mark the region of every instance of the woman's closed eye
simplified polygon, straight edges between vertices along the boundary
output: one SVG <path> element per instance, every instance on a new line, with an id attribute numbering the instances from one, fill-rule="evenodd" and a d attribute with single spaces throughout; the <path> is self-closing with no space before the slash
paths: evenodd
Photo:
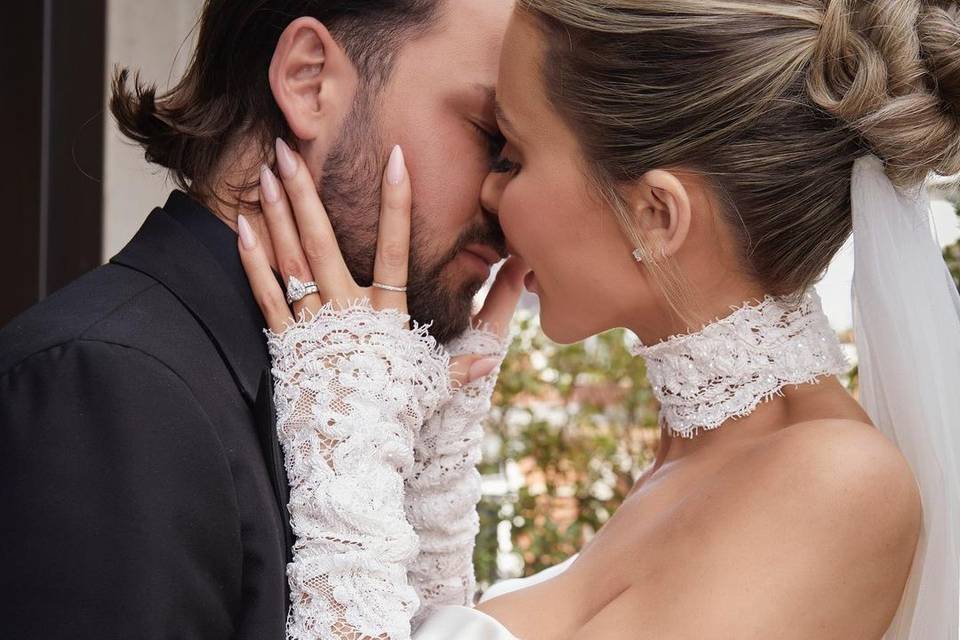
<path id="1" fill-rule="evenodd" d="M 499 157 L 506 142 L 504 137 L 498 130 L 491 130 L 478 124 L 471 122 L 472 125 L 481 136 L 486 144 L 489 157 L 494 159 Z"/>
<path id="2" fill-rule="evenodd" d="M 514 175 L 519 172 L 521 165 L 501 155 L 501 156 L 491 160 L 489 171 L 493 173 L 504 173 Z"/>
<path id="3" fill-rule="evenodd" d="M 502 133 L 498 131 L 493 132 L 475 123 L 472 123 L 475 128 L 484 138 L 488 146 L 488 152 L 490 160 L 488 168 L 490 172 L 497 173 L 515 173 L 521 168 L 519 164 L 504 157 L 503 150 L 506 144 L 506 140 Z"/>

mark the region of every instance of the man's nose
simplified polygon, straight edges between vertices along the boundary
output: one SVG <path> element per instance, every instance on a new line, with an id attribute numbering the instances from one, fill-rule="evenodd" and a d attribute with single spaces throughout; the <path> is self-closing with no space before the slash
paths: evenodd
<path id="1" fill-rule="evenodd" d="M 494 215 L 499 215 L 499 205 L 503 190 L 506 185 L 505 175 L 499 173 L 489 172 L 482 185 L 480 195 L 480 204 L 485 211 Z"/>

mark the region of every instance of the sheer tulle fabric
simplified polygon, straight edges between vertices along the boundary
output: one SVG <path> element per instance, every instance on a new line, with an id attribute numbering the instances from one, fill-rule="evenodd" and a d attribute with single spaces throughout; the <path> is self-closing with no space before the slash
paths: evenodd
<path id="1" fill-rule="evenodd" d="M 930 205 L 925 189 L 909 195 L 896 190 L 885 174 L 882 162 L 871 155 L 855 162 L 852 185 L 855 267 L 853 286 L 854 329 L 859 359 L 860 401 L 877 426 L 905 455 L 917 479 L 923 504 L 923 522 L 921 536 L 903 598 L 884 640 L 926 640 L 957 637 L 960 626 L 960 483 L 960 385 L 960 298 L 931 231 Z"/>

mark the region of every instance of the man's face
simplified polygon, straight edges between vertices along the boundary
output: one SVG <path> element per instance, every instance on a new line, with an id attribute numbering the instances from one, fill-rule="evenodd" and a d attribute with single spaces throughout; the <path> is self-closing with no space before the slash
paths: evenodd
<path id="1" fill-rule="evenodd" d="M 321 192 L 346 260 L 359 284 L 368 285 L 372 277 L 383 165 L 394 143 L 402 146 L 413 185 L 413 221 L 408 302 L 411 316 L 420 323 L 433 322 L 431 333 L 443 343 L 468 327 L 474 296 L 489 276 L 489 263 L 506 254 L 504 238 L 495 217 L 483 211 L 478 196 L 491 161 L 491 134 L 496 132 L 493 97 L 501 44 L 513 5 L 513 0 L 446 0 L 441 22 L 430 34 L 410 42 L 399 51 L 388 85 L 376 96 L 362 90 L 323 166 Z"/>

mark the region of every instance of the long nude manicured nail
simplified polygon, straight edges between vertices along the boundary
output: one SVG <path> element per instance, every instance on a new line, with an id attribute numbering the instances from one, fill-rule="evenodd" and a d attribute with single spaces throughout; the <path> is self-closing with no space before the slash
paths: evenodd
<path id="1" fill-rule="evenodd" d="M 238 226 L 239 236 L 244 249 L 251 250 L 255 248 L 257 243 L 256 235 L 249 223 L 243 215 L 238 215 Z"/>
<path id="2" fill-rule="evenodd" d="M 402 150 L 399 145 L 395 145 L 392 151 L 388 162 L 387 171 L 387 179 L 389 184 L 394 185 L 399 185 L 403 179 L 405 171 L 405 163 Z"/>
<path id="3" fill-rule="evenodd" d="M 498 358 L 486 358 L 475 361 L 469 368 L 468 377 L 471 380 L 475 380 L 483 377 L 489 374 L 497 367 L 500 362 Z"/>
<path id="4" fill-rule="evenodd" d="M 297 171 L 297 162 L 290 148 L 281 138 L 277 138 L 276 143 L 276 151 L 278 168 L 282 177 L 288 179 L 293 177 Z"/>
<path id="5" fill-rule="evenodd" d="M 279 182 L 271 170 L 265 164 L 261 166 L 260 184 L 263 195 L 267 202 L 271 203 L 275 203 L 279 201 L 281 196 Z"/>

